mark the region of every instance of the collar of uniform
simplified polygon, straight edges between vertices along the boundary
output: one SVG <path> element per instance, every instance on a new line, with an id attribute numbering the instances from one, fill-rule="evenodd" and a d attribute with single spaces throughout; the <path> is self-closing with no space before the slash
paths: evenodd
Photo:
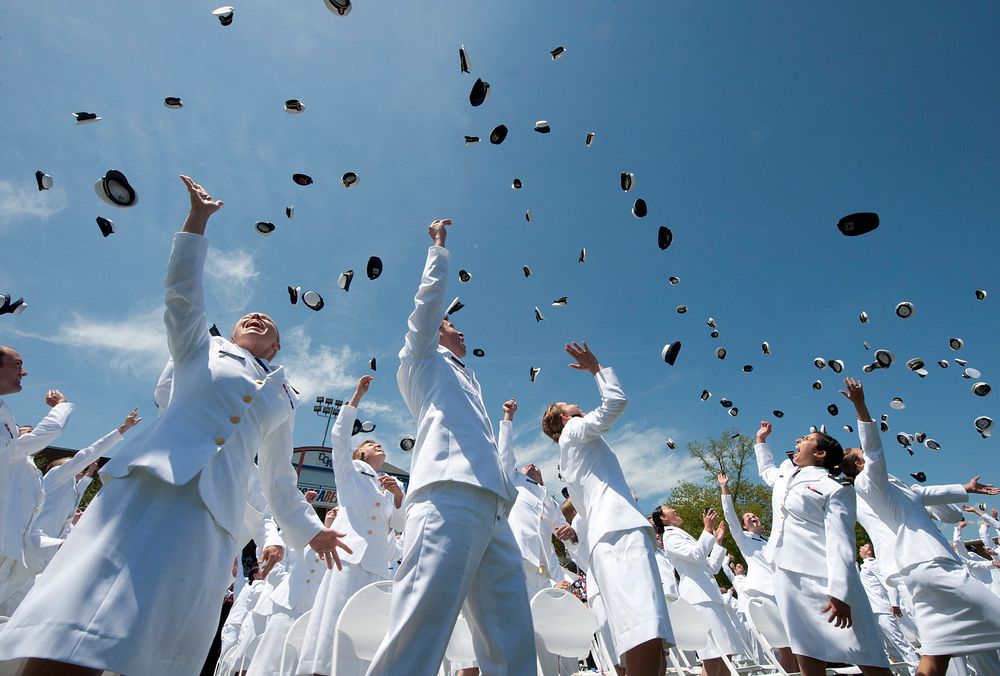
<path id="1" fill-rule="evenodd" d="M 463 362 L 449 350 L 445 347 L 438 345 L 438 353 L 442 355 L 452 363 L 464 370 L 467 368 L 464 362 Z"/>

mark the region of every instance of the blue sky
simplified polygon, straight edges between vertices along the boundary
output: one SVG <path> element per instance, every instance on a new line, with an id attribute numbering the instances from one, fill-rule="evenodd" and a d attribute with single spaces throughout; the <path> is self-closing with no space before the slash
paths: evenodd
<path id="1" fill-rule="evenodd" d="M 555 399 L 596 405 L 596 386 L 566 366 L 565 341 L 585 338 L 604 363 L 615 367 L 632 400 L 611 439 L 646 510 L 682 479 L 700 477 L 684 445 L 734 426 L 749 435 L 775 407 L 785 411 L 772 440 L 780 452 L 812 424 L 824 423 L 845 444 L 856 439 L 838 428 L 853 421 L 830 370 L 816 371 L 813 357 L 842 358 L 850 375 L 873 358 L 862 342 L 895 352 L 897 365 L 864 378 L 873 413 L 890 412 L 890 469 L 903 476 L 922 469 L 933 482 L 964 481 L 979 471 L 1000 483 L 995 439 L 981 440 L 971 425 L 978 415 L 1000 416 L 995 395 L 975 397 L 959 368 L 940 369 L 937 359 L 963 357 L 989 381 L 997 371 L 997 220 L 1000 146 L 994 124 L 1000 101 L 996 3 L 725 4 L 684 2 L 414 3 L 357 1 L 349 17 L 334 16 L 320 0 L 237 4 L 234 25 L 223 29 L 203 2 L 141 4 L 115 0 L 96 4 L 6 4 L 0 11 L 4 123 L 0 128 L 0 235 L 7 253 L 0 288 L 29 300 L 24 315 L 0 317 L 0 341 L 19 348 L 30 374 L 24 392 L 8 399 L 21 423 L 41 417 L 43 391 L 57 386 L 80 405 L 61 443 L 82 446 L 113 427 L 133 405 L 153 416 L 151 392 L 163 360 L 162 279 L 170 241 L 187 209 L 179 174 L 189 174 L 227 203 L 210 224 L 209 317 L 226 331 L 243 312 L 258 308 L 274 316 L 283 332 L 283 360 L 302 394 L 347 397 L 373 355 L 380 363 L 365 412 L 388 447 L 413 427 L 394 385 L 395 361 L 428 243 L 425 226 L 434 218 L 453 218 L 451 292 L 467 305 L 454 321 L 486 358 L 470 357 L 497 418 L 503 399 L 518 398 L 518 455 L 542 465 L 554 492 L 556 448 L 539 433 L 538 416 Z M 96 198 L 93 182 L 111 168 L 124 170 L 140 195 L 137 207 L 116 210 Z M 834 227 L 841 215 L 877 210 L 883 225 L 870 235 L 846 239 Z M 910 458 L 891 438 L 897 431 L 924 431 L 943 445 Z M 288 284 L 321 291 L 327 306 L 319 314 L 287 302 Z M 324 424 L 305 406 L 297 419 L 296 443 L 318 444 Z M 476 76 L 492 84 L 486 104 L 472 109 L 467 96 Z M 661 346 L 676 339 L 684 345 L 675 367 L 660 361 Z M 384 260 L 383 277 L 369 282 L 363 270 L 371 254 Z M 925 359 L 930 375 L 922 380 L 902 366 L 912 356 Z M 39 194 L 33 179 L 38 168 L 54 176 L 55 189 Z M 93 219 L 100 215 L 113 219 L 119 232 L 103 240 Z M 903 299 L 915 303 L 914 317 L 900 321 L 892 310 Z M 349 293 L 337 290 L 336 279 L 347 268 L 357 272 Z M 256 220 L 273 221 L 278 230 L 265 240 L 252 229 Z M 293 117 L 282 110 L 285 98 L 302 99 L 306 112 Z M 104 120 L 77 127 L 74 111 L 96 111 Z M 640 221 L 629 212 L 634 198 L 645 198 L 650 214 Z M 668 251 L 655 246 L 660 224 L 675 233 Z M 635 189 L 627 195 L 618 186 L 620 171 L 635 172 Z M 500 147 L 485 141 L 501 122 L 511 131 Z M 459 72 L 458 47 L 466 45 L 473 74 Z M 357 171 L 361 182 L 348 191 L 338 181 L 344 172 Z M 290 180 L 295 171 L 310 174 L 316 183 L 302 188 Z M 727 416 L 719 398 L 735 401 L 740 416 Z M 181 111 L 163 107 L 166 95 L 184 99 Z M 541 118 L 552 125 L 548 136 L 531 130 Z M 405 467 L 409 457 L 394 449 L 389 461 Z M 888 409 L 894 395 L 906 400 L 905 411 Z M 709 316 L 719 324 L 720 339 L 709 338 Z M 966 341 L 958 354 L 947 347 L 951 336 Z M 470 284 L 458 284 L 459 267 L 473 273 Z M 543 368 L 536 384 L 527 379 L 530 366 Z M 562 45 L 567 54 L 554 62 L 548 51 Z M 485 140 L 466 147 L 466 134 Z"/>

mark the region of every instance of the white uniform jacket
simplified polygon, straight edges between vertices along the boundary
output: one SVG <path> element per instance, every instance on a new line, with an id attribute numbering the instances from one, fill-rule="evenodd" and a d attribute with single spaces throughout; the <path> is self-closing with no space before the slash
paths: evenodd
<path id="1" fill-rule="evenodd" d="M 208 335 L 202 277 L 209 241 L 199 234 L 177 232 L 167 269 L 165 322 L 168 346 L 173 363 L 173 393 L 169 405 L 151 425 L 130 441 L 102 470 L 106 477 L 123 477 L 137 467 L 170 484 L 180 486 L 197 476 L 200 496 L 217 524 L 235 538 L 240 534 L 253 460 L 257 456 L 263 491 L 288 541 L 302 547 L 322 529 L 322 523 L 296 487 L 296 476 L 290 459 L 296 394 L 286 381 L 282 367 L 273 368 L 228 340 Z"/>
<path id="2" fill-rule="evenodd" d="M 569 494 L 587 529 L 586 542 L 591 549 L 607 535 L 615 532 L 653 527 L 636 508 L 618 459 L 602 435 L 610 429 L 626 408 L 627 400 L 613 368 L 600 369 L 595 378 L 602 400 L 599 406 L 582 417 L 574 417 L 566 422 L 559 438 L 561 475 L 568 486 Z"/>
<path id="3" fill-rule="evenodd" d="M 850 576 L 856 575 L 854 526 L 856 519 L 856 498 L 852 489 L 839 483 L 822 467 L 797 467 L 788 459 L 775 468 L 772 452 L 767 444 L 755 444 L 755 453 L 761 478 L 773 488 L 772 500 L 773 526 L 764 554 L 776 567 L 787 571 L 826 579 L 828 596 L 847 602 Z"/>
<path id="4" fill-rule="evenodd" d="M 12 412 L 4 401 L 0 398 L 0 495 L 6 495 L 8 488 L 11 460 L 18 435 L 17 425 Z M 5 522 L 6 506 L 6 501 L 0 497 L 0 523 Z"/>
<path id="5" fill-rule="evenodd" d="M 725 551 L 717 545 L 714 535 L 703 530 L 697 540 L 685 531 L 675 527 L 666 527 L 662 536 L 665 555 L 680 575 L 679 592 L 681 598 L 694 605 L 709 603 L 724 603 L 719 587 L 713 577 L 711 570 L 720 556 L 724 559 Z"/>
<path id="6" fill-rule="evenodd" d="M 876 423 L 859 421 L 858 426 L 865 466 L 855 479 L 854 484 L 858 499 L 858 520 L 871 537 L 880 566 L 890 583 L 914 565 L 939 559 L 959 560 L 946 539 L 932 522 L 924 507 L 937 501 L 948 503 L 967 498 L 964 489 L 956 490 L 948 486 L 925 488 L 920 494 L 888 474 Z"/>
<path id="7" fill-rule="evenodd" d="M 415 297 L 415 308 L 408 320 L 408 328 L 401 351 L 397 382 L 401 394 L 418 426 L 411 467 L 409 495 L 413 496 L 428 485 L 442 481 L 466 483 L 495 493 L 510 506 L 516 497 L 501 468 L 495 435 L 482 399 L 481 389 L 472 370 L 439 344 L 439 329 L 444 315 L 449 253 L 444 247 L 430 246 L 421 282 Z"/>
<path id="8" fill-rule="evenodd" d="M 870 558 L 862 561 L 859 568 L 860 578 L 871 606 L 872 612 L 876 614 L 891 614 L 891 607 L 899 607 L 898 592 L 895 587 L 890 587 L 884 583 L 885 578 L 876 559 Z"/>
<path id="9" fill-rule="evenodd" d="M 345 403 L 336 419 L 331 434 L 333 465 L 339 509 L 331 528 L 346 534 L 342 541 L 352 549 L 352 553 L 341 553 L 341 561 L 359 565 L 365 570 L 383 578 L 388 576 L 387 563 L 390 557 L 388 533 L 391 528 L 402 530 L 405 519 L 404 509 L 396 509 L 393 495 L 381 488 L 378 482 L 379 474 L 367 463 L 361 460 L 352 460 L 351 433 L 358 409 Z"/>
<path id="10" fill-rule="evenodd" d="M 311 609 L 314 604 L 321 580 L 327 569 L 325 559 L 321 559 L 312 549 L 307 547 L 303 552 L 292 548 L 286 551 L 285 561 L 289 572 L 270 594 L 271 604 L 299 615 Z"/>
<path id="11" fill-rule="evenodd" d="M 79 451 L 65 462 L 45 473 L 42 482 L 45 498 L 41 512 L 35 522 L 34 527 L 50 537 L 57 538 L 62 537 L 67 521 L 71 519 L 82 494 L 77 488 L 76 475 L 85 470 L 87 466 L 110 451 L 124 437 L 115 429 L 89 446 Z"/>
<path id="12" fill-rule="evenodd" d="M 0 500 L 5 502 L 4 518 L 0 525 L 0 556 L 6 556 L 24 562 L 24 549 L 27 539 L 34 527 L 34 521 L 40 512 L 44 499 L 41 472 L 36 468 L 32 457 L 49 445 L 60 436 L 74 408 L 72 403 L 61 403 L 53 407 L 35 427 L 32 432 L 19 436 L 13 445 L 8 447 L 8 485 L 2 487 L 3 491 Z M 17 427 L 12 429 L 17 435 Z"/>
<path id="13" fill-rule="evenodd" d="M 773 572 L 773 564 L 764 553 L 769 537 L 742 530 L 741 518 L 737 515 L 731 494 L 722 495 L 723 513 L 733 539 L 747 563 L 747 572 L 745 578 L 741 583 L 744 588 L 770 597 L 774 597 Z M 742 605 L 743 595 L 743 589 L 737 589 Z"/>
<path id="14" fill-rule="evenodd" d="M 509 523 L 523 559 L 533 566 L 555 583 L 563 579 L 565 575 L 559 563 L 552 541 L 553 532 L 557 526 L 567 524 L 553 498 L 547 495 L 544 485 L 540 485 L 518 470 L 512 442 L 513 434 L 511 421 L 504 420 L 499 423 L 499 450 L 502 464 L 517 492 L 517 496 L 508 516 Z"/>
<path id="15" fill-rule="evenodd" d="M 675 575 L 675 569 L 673 565 L 663 549 L 658 547 L 655 551 L 656 560 L 664 595 L 669 602 L 673 602 L 680 597 L 678 582 Z"/>

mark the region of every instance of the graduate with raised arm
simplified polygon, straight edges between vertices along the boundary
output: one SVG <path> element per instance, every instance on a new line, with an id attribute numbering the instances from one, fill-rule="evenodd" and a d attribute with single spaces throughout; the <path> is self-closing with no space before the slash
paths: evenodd
<path id="1" fill-rule="evenodd" d="M 845 474 L 853 479 L 858 498 L 858 520 L 869 534 L 878 553 L 882 571 L 889 581 L 904 584 L 912 595 L 915 623 L 921 640 L 921 658 L 917 673 L 921 676 L 940 676 L 946 673 L 951 656 L 990 651 L 1000 648 L 1000 598 L 972 576 L 929 517 L 917 492 L 888 473 L 877 424 L 872 420 L 865 401 L 863 386 L 859 380 L 847 377 L 842 394 L 853 403 L 857 416 L 861 447 L 852 449 L 845 455 L 843 466 Z M 997 494 L 997 489 L 979 482 L 977 475 L 960 489 L 967 493 Z"/>
<path id="2" fill-rule="evenodd" d="M 296 395 L 280 367 L 270 364 L 280 349 L 278 328 L 268 315 L 255 312 L 238 319 L 229 340 L 208 333 L 202 275 L 209 244 L 204 235 L 210 217 L 224 205 L 191 179 L 182 175 L 191 207 L 180 232 L 176 233 L 167 267 L 164 322 L 168 347 L 174 366 L 172 399 L 161 416 L 117 453 L 103 469 L 107 482 L 6 626 L 0 639 L 0 660 L 30 657 L 25 674 L 98 674 L 105 670 L 124 674 L 199 674 L 218 625 L 220 604 L 230 583 L 232 562 L 237 553 L 255 455 L 258 459 L 261 487 L 287 541 L 295 547 L 309 545 L 327 558 L 327 565 L 339 564 L 340 533 L 325 528 L 298 490 L 291 460 Z M 85 580 L 86 584 L 67 584 L 65 580 Z"/>
<path id="3" fill-rule="evenodd" d="M 794 456 L 777 466 L 767 441 L 772 429 L 771 422 L 763 421 L 756 435 L 755 453 L 760 477 L 773 488 L 772 505 L 774 522 L 765 553 L 774 564 L 775 597 L 783 623 L 803 676 L 824 676 L 828 662 L 840 662 L 858 665 L 866 675 L 891 676 L 885 652 L 877 633 L 877 625 L 855 567 L 855 540 L 856 502 L 853 489 L 832 477 L 830 472 L 838 472 L 844 453 L 840 444 L 832 437 L 822 432 L 812 432 L 798 439 Z"/>
<path id="4" fill-rule="evenodd" d="M 636 508 L 618 458 L 603 437 L 624 412 L 628 401 L 613 369 L 602 367 L 586 343 L 574 343 L 566 344 L 565 350 L 573 360 L 570 367 L 593 375 L 601 397 L 599 406 L 585 415 L 578 405 L 561 402 L 551 404 L 542 417 L 542 431 L 559 446 L 561 474 L 586 530 L 579 538 L 589 546 L 590 577 L 598 582 L 613 639 L 613 655 L 629 673 L 650 674 L 662 672 L 664 641 L 672 645 L 673 639 L 655 555 L 656 547 L 652 525 Z"/>

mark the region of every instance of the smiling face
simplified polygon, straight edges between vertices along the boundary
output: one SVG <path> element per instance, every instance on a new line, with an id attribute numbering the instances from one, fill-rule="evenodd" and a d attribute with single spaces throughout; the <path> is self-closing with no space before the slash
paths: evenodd
<path id="1" fill-rule="evenodd" d="M 386 455 L 381 444 L 372 440 L 366 440 L 359 445 L 355 450 L 353 454 L 353 458 L 362 460 L 368 464 L 376 471 L 380 471 L 386 461 Z"/>
<path id="2" fill-rule="evenodd" d="M 869 543 L 864 543 L 859 549 L 859 554 L 863 560 L 864 559 L 874 558 L 874 553 L 873 546 Z"/>
<path id="3" fill-rule="evenodd" d="M 535 464 L 529 464 L 524 466 L 522 470 L 523 474 L 536 483 L 540 485 L 543 485 L 542 475 L 540 470 Z"/>
<path id="4" fill-rule="evenodd" d="M 742 523 L 744 530 L 759 535 L 763 532 L 763 525 L 759 517 L 753 513 L 747 511 L 742 518 Z"/>
<path id="5" fill-rule="evenodd" d="M 23 369 L 23 363 L 21 357 L 17 351 L 8 347 L 0 346 L 0 395 L 5 395 L 20 392 L 22 388 L 21 383 L 21 379 L 28 374 Z"/>
<path id="6" fill-rule="evenodd" d="M 464 357 L 467 352 L 464 340 L 464 334 L 459 331 L 446 316 L 442 321 L 439 330 L 439 344 L 447 349 L 460 359 Z"/>
<path id="7" fill-rule="evenodd" d="M 661 506 L 660 518 L 661 525 L 668 526 L 677 527 L 683 524 L 683 518 L 672 508 L 665 505 Z"/>
<path id="8" fill-rule="evenodd" d="M 268 315 L 254 312 L 246 315 L 239 320 L 234 327 L 231 340 L 235 344 L 247 350 L 256 357 L 272 360 L 280 349 L 280 337 L 276 324 Z"/>
<path id="9" fill-rule="evenodd" d="M 799 438 L 796 442 L 796 450 L 792 459 L 795 465 L 799 467 L 812 466 L 821 466 L 825 453 L 818 448 L 819 433 L 814 432 Z"/>

